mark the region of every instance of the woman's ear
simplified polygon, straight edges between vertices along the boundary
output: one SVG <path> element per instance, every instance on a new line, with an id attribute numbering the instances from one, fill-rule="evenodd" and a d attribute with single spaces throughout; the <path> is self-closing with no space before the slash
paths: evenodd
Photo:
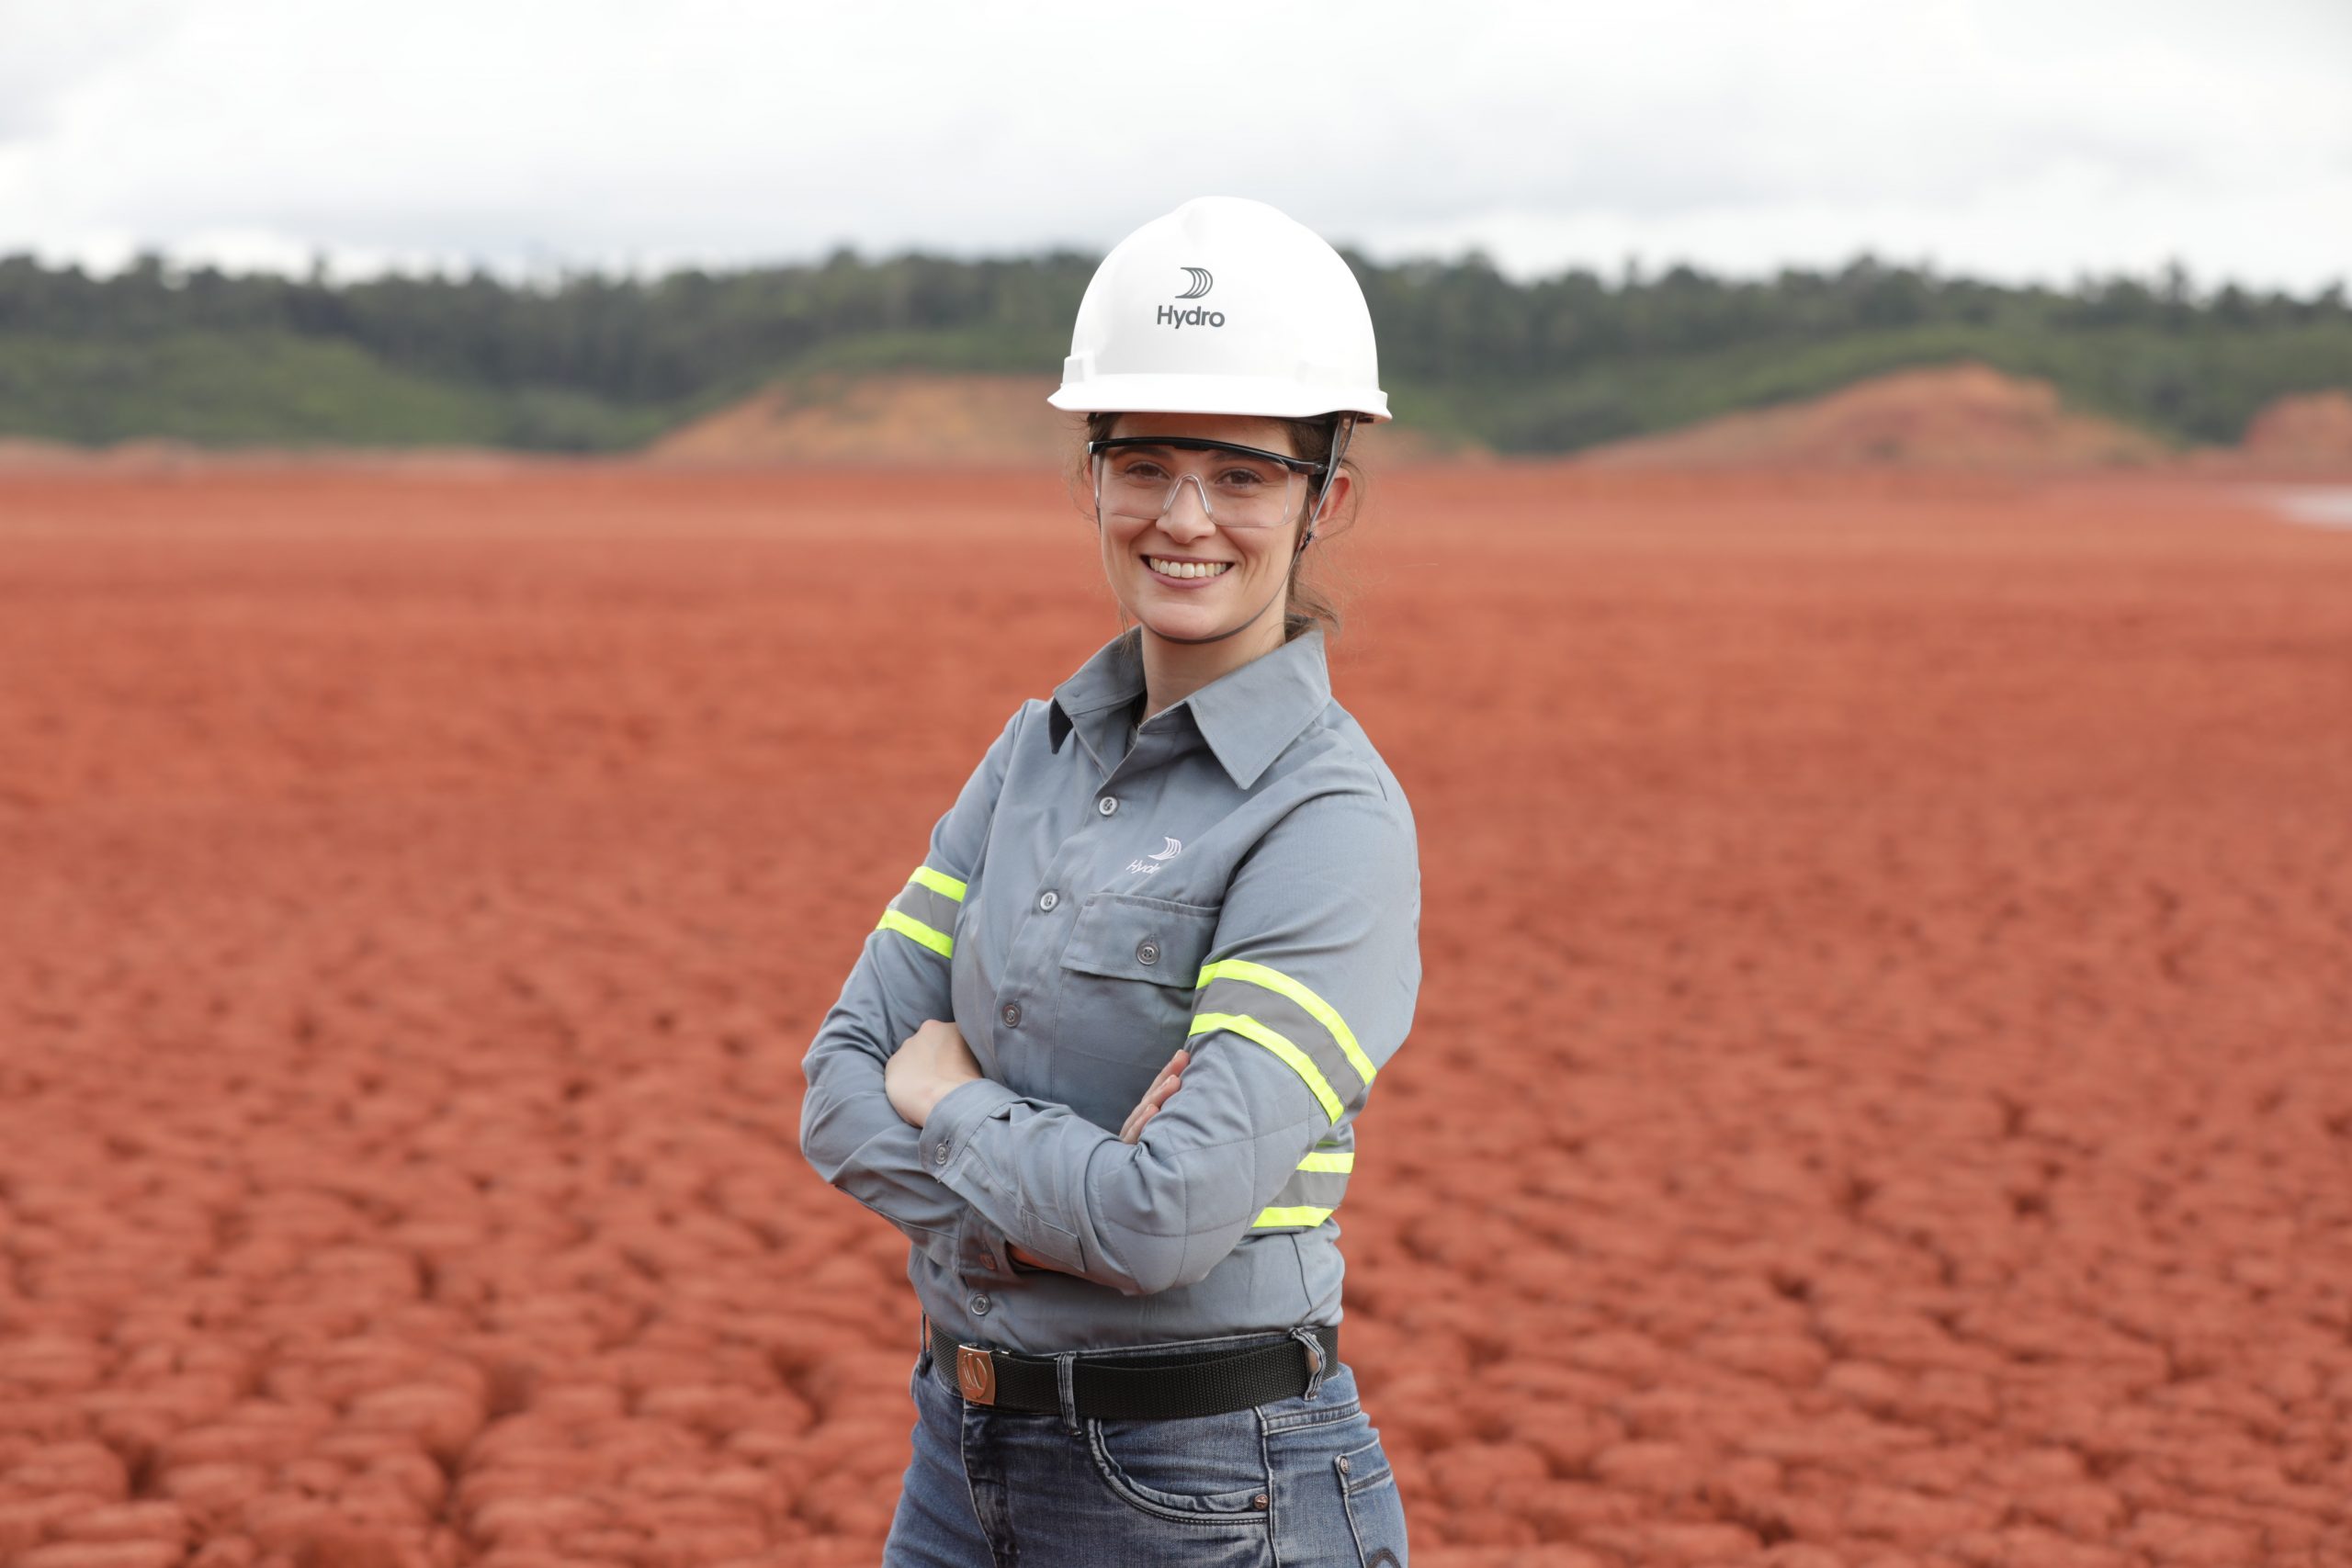
<path id="1" fill-rule="evenodd" d="M 1332 475 L 1329 485 L 1318 512 L 1312 521 L 1312 525 L 1318 526 L 1324 522 L 1341 514 L 1353 488 L 1353 476 L 1342 468 Z"/>
<path id="2" fill-rule="evenodd" d="M 1342 514 L 1344 506 L 1352 491 L 1353 478 L 1343 468 L 1335 472 L 1316 513 L 1308 519 L 1294 549 L 1295 558 L 1314 539 L 1324 522 Z"/>

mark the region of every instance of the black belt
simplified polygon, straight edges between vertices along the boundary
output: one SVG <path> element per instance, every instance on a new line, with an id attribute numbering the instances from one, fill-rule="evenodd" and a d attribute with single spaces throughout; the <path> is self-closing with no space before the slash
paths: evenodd
<path id="1" fill-rule="evenodd" d="M 1300 1341 L 1290 1337 L 1241 1349 L 1209 1349 L 1189 1354 L 1165 1353 L 1081 1352 L 1072 1360 L 1072 1394 L 1077 1416 L 1089 1419 L 1157 1419 L 1222 1414 L 1302 1394 L 1317 1370 L 1327 1371 L 1338 1366 L 1338 1326 L 1325 1324 L 1310 1330 L 1321 1351 L 1319 1369 Z M 935 1373 L 960 1392 L 967 1402 L 1014 1412 L 1049 1414 L 1061 1411 L 1056 1359 L 956 1344 L 925 1318 Z"/>

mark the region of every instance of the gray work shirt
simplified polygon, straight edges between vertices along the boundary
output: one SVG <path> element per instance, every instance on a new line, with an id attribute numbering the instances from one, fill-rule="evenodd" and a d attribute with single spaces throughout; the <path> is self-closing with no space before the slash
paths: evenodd
<path id="1" fill-rule="evenodd" d="M 898 1225 L 912 1241 L 909 1273 L 924 1312 L 959 1340 L 1036 1353 L 1160 1342 L 1340 1320 L 1342 1269 L 1333 1218 L 1356 1157 L 1354 1124 L 1374 1077 L 1407 1037 L 1419 987 L 1419 878 L 1414 822 L 1399 785 L 1356 721 L 1330 697 L 1322 633 L 1307 631 L 1136 726 L 1145 687 L 1137 629 L 1102 648 L 1046 701 L 1025 701 L 933 830 L 924 860 L 886 909 L 805 1057 L 804 1154 L 824 1178 Z M 898 1117 L 883 1088 L 888 1056 L 927 1019 L 953 1020 L 987 1075 L 945 1095 L 921 1131 Z M 1116 1136 L 1128 1113 L 1178 1047 L 1193 1052 L 1181 1087 L 1131 1145 Z M 1007 1240 L 1074 1272 L 1010 1265 Z"/>

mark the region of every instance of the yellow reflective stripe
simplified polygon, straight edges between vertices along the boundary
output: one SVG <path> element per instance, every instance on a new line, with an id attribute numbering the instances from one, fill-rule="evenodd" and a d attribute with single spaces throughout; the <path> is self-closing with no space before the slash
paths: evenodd
<path id="1" fill-rule="evenodd" d="M 1329 1152 L 1311 1152 L 1301 1160 L 1296 1168 L 1306 1172 L 1344 1173 L 1351 1172 L 1353 1166 L 1353 1151 Z"/>
<path id="2" fill-rule="evenodd" d="M 1320 1225 L 1334 1211 L 1329 1208 L 1308 1206 L 1270 1207 L 1262 1211 L 1253 1223 L 1253 1227 L 1306 1226 Z"/>
<path id="3" fill-rule="evenodd" d="M 1196 989 L 1219 976 L 1252 983 L 1278 993 L 1299 1005 L 1329 1031 L 1368 1087 L 1376 1070 L 1339 1013 L 1305 985 L 1272 968 L 1245 960 L 1230 959 L 1204 965 L 1196 981 Z"/>
<path id="4" fill-rule="evenodd" d="M 1343 1103 L 1309 1056 L 1284 1036 L 1248 1016 L 1218 1013 L 1195 1014 L 1188 1031 L 1188 1037 L 1227 1029 L 1265 1047 L 1285 1062 L 1303 1078 L 1336 1123 L 1344 1110 Z"/>
<path id="5" fill-rule="evenodd" d="M 924 886 L 959 903 L 965 900 L 968 884 L 919 864 L 908 880 Z"/>
<path id="6" fill-rule="evenodd" d="M 895 931 L 943 956 L 952 957 L 954 942 L 951 937 L 899 911 L 886 909 L 876 929 Z"/>

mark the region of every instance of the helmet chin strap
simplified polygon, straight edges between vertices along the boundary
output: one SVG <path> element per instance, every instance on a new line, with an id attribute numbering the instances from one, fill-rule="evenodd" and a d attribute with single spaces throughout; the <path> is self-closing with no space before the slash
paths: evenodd
<path id="1" fill-rule="evenodd" d="M 1338 476 L 1358 417 L 1352 413 L 1340 416 L 1335 429 L 1332 448 L 1328 459 L 1324 479 L 1318 490 L 1305 530 L 1294 553 L 1294 560 L 1314 538 L 1333 483 Z"/>

